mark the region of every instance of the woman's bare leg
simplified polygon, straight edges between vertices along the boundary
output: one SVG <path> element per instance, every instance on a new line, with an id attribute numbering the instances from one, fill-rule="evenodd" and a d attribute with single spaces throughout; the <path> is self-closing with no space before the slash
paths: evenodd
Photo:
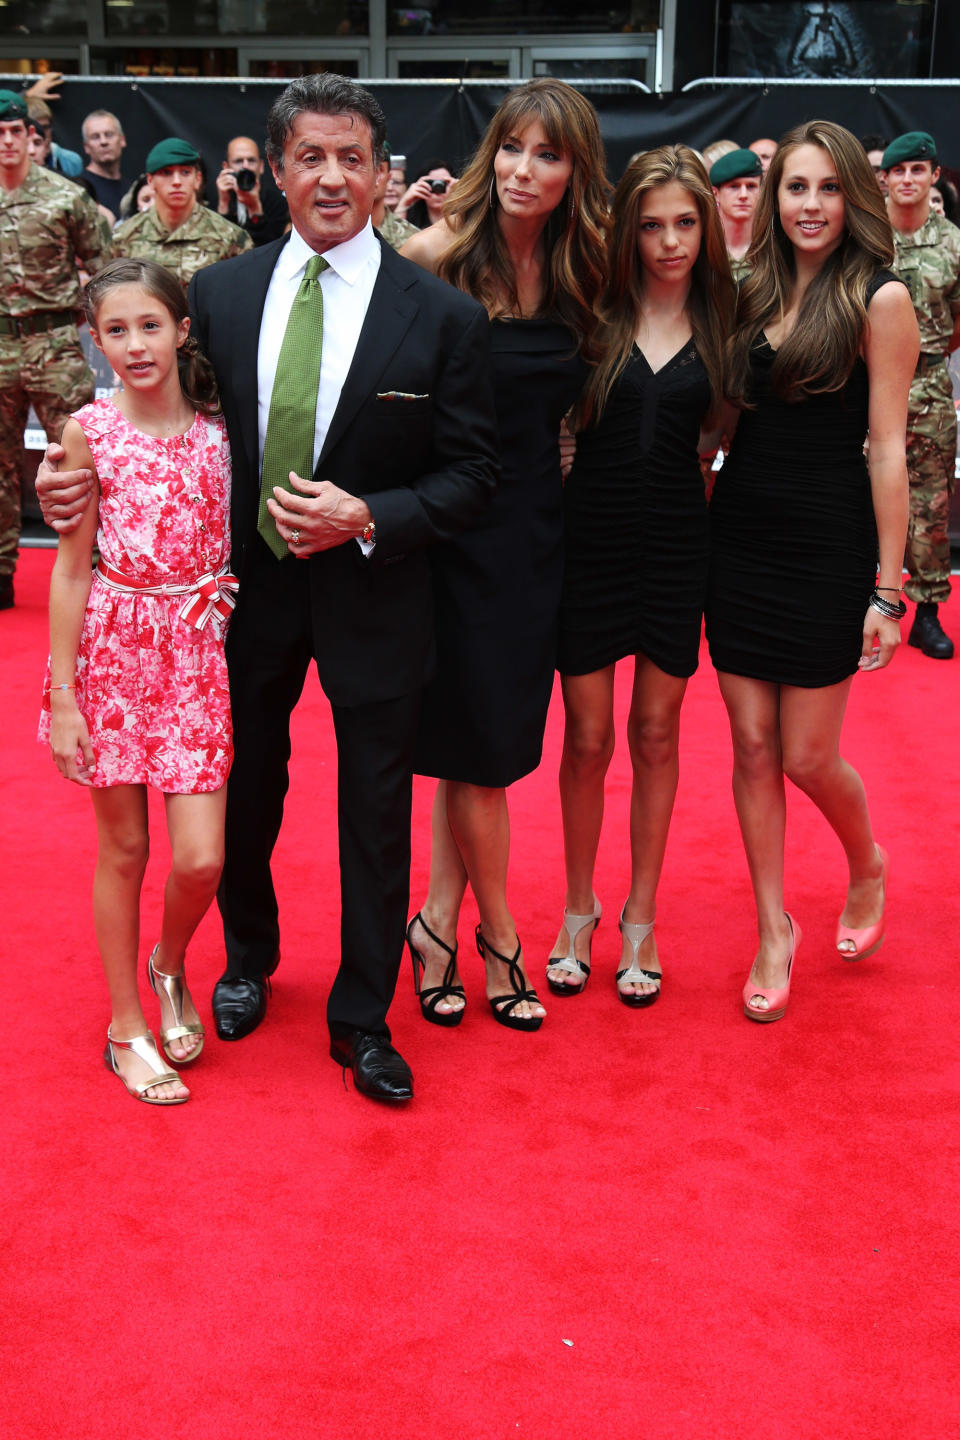
<path id="1" fill-rule="evenodd" d="M 505 789 L 485 787 L 450 781 L 447 786 L 448 815 L 450 826 L 479 909 L 481 930 L 487 944 L 511 959 L 518 945 L 516 928 L 507 904 L 506 885 L 510 838 L 510 828 Z M 489 957 L 486 961 L 487 996 L 512 996 L 508 966 Z M 540 1003 L 523 1001 L 510 1012 L 517 1018 L 542 1017 L 547 1013 Z M 530 988 L 521 956 L 520 966 L 525 988 Z"/>
<path id="2" fill-rule="evenodd" d="M 559 780 L 566 874 L 565 908 L 570 914 L 591 914 L 595 903 L 593 878 L 604 808 L 604 781 L 615 744 L 613 696 L 615 666 L 581 676 L 563 676 L 561 681 L 565 715 L 565 728 Z M 588 964 L 592 927 L 586 926 L 577 936 L 574 952 L 577 958 Z M 583 980 L 562 969 L 550 969 L 548 960 L 548 976 L 555 981 L 579 988 Z M 568 955 L 569 934 L 563 923 L 549 958 Z"/>
<path id="3" fill-rule="evenodd" d="M 187 945 L 214 898 L 223 866 L 225 797 L 227 789 L 223 786 L 211 794 L 168 794 L 164 796 L 172 859 L 165 889 L 162 928 L 153 968 L 161 974 L 178 975 L 183 973 Z M 169 1048 L 177 1059 L 184 1060 L 202 1041 L 198 1034 L 171 1040 Z M 183 1023 L 192 1025 L 200 1020 L 188 990 L 184 984 Z M 161 1029 L 169 1029 L 176 1021 L 165 1000 L 161 997 Z"/>
<path id="4" fill-rule="evenodd" d="M 837 685 L 813 689 L 781 687 L 781 727 L 784 773 L 816 804 L 839 838 L 845 853 L 849 871 L 848 895 L 840 923 L 859 930 L 879 922 L 883 912 L 882 861 L 874 839 L 864 787 L 860 776 L 839 753 L 841 728 L 853 677 Z"/>
<path id="5" fill-rule="evenodd" d="M 131 1040 L 149 1029 L 141 1005 L 138 982 L 139 916 L 140 894 L 149 851 L 146 790 L 144 786 L 126 785 L 91 790 L 98 833 L 98 851 L 93 890 L 94 926 L 111 1002 L 110 1032 L 116 1040 Z M 154 1073 L 134 1053 L 118 1049 L 115 1053 L 118 1067 L 127 1085 L 141 1084 Z M 151 1085 L 145 1093 L 152 1098 L 176 1098 L 190 1094 L 180 1080 Z"/>
<path id="6" fill-rule="evenodd" d="M 458 848 L 450 829 L 448 814 L 448 781 L 439 781 L 436 789 L 432 810 L 432 840 L 428 893 L 420 911 L 426 925 L 452 949 L 456 947 L 458 918 L 467 883 L 467 874 Z M 432 941 L 420 921 L 416 920 L 412 924 L 411 937 L 425 964 L 422 982 L 423 989 L 442 986 L 450 957 Z M 457 995 L 438 1002 L 434 1008 L 440 1013 L 446 1014 L 462 1009 L 465 1001 Z M 460 984 L 459 974 L 455 972 L 453 983 Z"/>
<path id="7" fill-rule="evenodd" d="M 666 674 L 644 655 L 636 655 L 634 682 L 628 726 L 628 737 L 633 773 L 630 820 L 631 854 L 631 888 L 622 916 L 629 923 L 651 923 L 655 917 L 656 893 L 662 868 L 679 775 L 679 721 L 687 680 Z M 661 972 L 653 931 L 638 949 L 637 960 L 641 968 L 657 973 Z M 651 994 L 657 987 L 646 983 L 622 983 L 623 994 Z M 621 968 L 630 966 L 634 954 L 625 937 Z"/>
<path id="8" fill-rule="evenodd" d="M 759 946 L 751 973 L 751 982 L 764 989 L 785 986 L 792 938 L 784 907 L 785 798 L 780 731 L 780 689 L 777 685 L 718 671 L 718 681 L 730 722 L 734 754 L 733 793 L 757 908 Z"/>

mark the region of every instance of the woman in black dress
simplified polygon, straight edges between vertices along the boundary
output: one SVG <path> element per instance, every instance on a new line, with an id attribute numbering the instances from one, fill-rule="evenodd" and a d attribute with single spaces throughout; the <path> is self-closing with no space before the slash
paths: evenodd
<path id="1" fill-rule="evenodd" d="M 656 1001 L 662 977 L 653 934 L 656 893 L 677 785 L 679 717 L 687 680 L 697 667 L 708 559 L 708 515 L 697 447 L 705 419 L 719 412 L 723 398 L 722 351 L 733 317 L 734 289 L 714 197 L 702 162 L 687 146 L 673 145 L 643 153 L 630 164 L 615 193 L 608 282 L 601 305 L 600 358 L 575 413 L 576 458 L 564 492 L 566 564 L 561 611 L 559 656 L 566 720 L 560 779 L 567 882 L 564 921 L 545 973 L 552 992 L 564 996 L 583 992 L 589 974 L 590 942 L 601 911 L 592 885 L 604 803 L 604 779 L 614 748 L 614 673 L 617 660 L 634 656 L 634 685 L 627 730 L 633 773 L 630 826 L 632 883 L 619 920 L 624 944 L 616 991 L 625 1004 L 640 1009 Z"/>
<path id="2" fill-rule="evenodd" d="M 434 806 L 429 893 L 407 934 L 424 1019 L 450 1027 L 461 1020 L 465 1001 L 456 963 L 457 921 L 468 880 L 478 904 L 477 946 L 486 964 L 487 993 L 495 1020 L 514 1029 L 536 1030 L 546 1014 L 526 976 L 521 947 L 505 895 L 510 830 L 505 788 L 538 765 L 553 679 L 562 568 L 562 491 L 559 449 L 560 422 L 580 391 L 596 323 L 594 307 L 602 283 L 608 194 L 599 124 L 591 104 L 563 81 L 542 78 L 517 88 L 503 101 L 447 205 L 444 221 L 410 239 L 401 252 L 482 301 L 491 316 L 494 379 L 502 458 L 501 483 L 485 517 L 474 529 L 433 551 L 437 617 L 438 672 L 424 696 L 416 770 L 440 779 Z"/>
<path id="3" fill-rule="evenodd" d="M 751 274 L 739 293 L 737 325 L 729 350 L 728 389 L 741 410 L 732 450 L 719 475 L 711 507 L 713 547 L 707 606 L 707 636 L 731 724 L 734 752 L 734 795 L 758 912 L 759 948 L 743 992 L 744 1014 L 756 1021 L 775 1021 L 785 1012 L 800 931 L 784 908 L 785 774 L 817 804 L 843 845 L 849 869 L 847 899 L 837 930 L 837 950 L 850 961 L 876 951 L 883 937 L 887 855 L 875 844 L 862 781 L 839 753 L 840 731 L 853 674 L 887 666 L 899 641 L 900 594 L 907 515 L 905 436 L 908 391 L 920 344 L 909 292 L 889 272 L 894 253 L 891 230 L 871 168 L 858 141 L 836 123 L 815 121 L 792 130 L 781 142 L 761 191 L 750 254 Z M 869 466 L 862 452 L 869 431 Z"/>

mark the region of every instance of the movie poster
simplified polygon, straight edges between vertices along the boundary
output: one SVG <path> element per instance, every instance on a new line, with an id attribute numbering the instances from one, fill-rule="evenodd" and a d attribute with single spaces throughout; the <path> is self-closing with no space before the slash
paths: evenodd
<path id="1" fill-rule="evenodd" d="M 925 78 L 929 73 L 934 13 L 933 0 L 798 0 L 732 0 L 727 9 L 727 74 L 731 76 L 782 78 Z"/>

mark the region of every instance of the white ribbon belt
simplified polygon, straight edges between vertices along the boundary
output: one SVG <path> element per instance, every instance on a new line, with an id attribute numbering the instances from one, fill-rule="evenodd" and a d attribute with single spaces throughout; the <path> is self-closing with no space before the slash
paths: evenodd
<path id="1" fill-rule="evenodd" d="M 186 597 L 178 616 L 200 631 L 211 619 L 219 636 L 236 603 L 235 594 L 240 586 L 238 580 L 226 564 L 217 572 L 208 572 L 196 580 L 185 584 L 166 583 L 157 585 L 140 584 L 99 559 L 95 573 L 106 586 L 119 593 L 177 597 L 182 595 Z"/>

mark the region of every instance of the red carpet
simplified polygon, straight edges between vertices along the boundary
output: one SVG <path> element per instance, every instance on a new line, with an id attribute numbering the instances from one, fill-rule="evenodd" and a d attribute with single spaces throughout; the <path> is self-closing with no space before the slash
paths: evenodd
<path id="1" fill-rule="evenodd" d="M 5 1432 L 15 1440 L 193 1435 L 206 1439 L 420 1440 L 585 1437 L 589 1440 L 935 1440 L 958 1433 L 958 1298 L 957 793 L 960 663 L 933 663 L 904 646 L 891 671 L 855 680 L 845 751 L 863 773 L 892 867 L 887 943 L 875 959 L 849 966 L 832 949 L 845 878 L 839 845 L 809 803 L 791 795 L 787 900 L 804 931 L 786 1020 L 764 1028 L 743 1019 L 738 997 L 755 945 L 749 887 L 729 793 L 729 733 L 707 658 L 690 688 L 682 730 L 682 782 L 659 903 L 658 940 L 666 978 L 662 1002 L 639 1014 L 615 1002 L 616 915 L 626 890 L 628 773 L 622 749 L 611 776 L 597 888 L 606 911 L 585 996 L 549 1004 L 548 1023 L 534 1036 L 506 1032 L 488 1013 L 468 913 L 459 932 L 470 1010 L 458 1031 L 422 1024 L 405 967 L 391 1019 L 397 1044 L 414 1069 L 418 1097 L 405 1112 L 388 1112 L 345 1088 L 325 1052 L 324 999 L 338 956 L 331 727 L 315 681 L 296 716 L 293 787 L 278 857 L 285 951 L 267 1021 L 250 1040 L 228 1047 L 210 1038 L 187 1106 L 164 1112 L 131 1102 L 99 1061 L 108 1016 L 89 910 L 95 833 L 87 795 L 63 782 L 34 738 L 44 654 L 49 553 L 26 552 L 17 575 L 18 608 L 0 616 L 0 672 L 6 725 L 3 809 L 5 1103 L 0 1114 L 5 1176 L 0 1347 Z M 556 698 L 543 767 L 514 791 L 511 899 L 535 979 L 558 926 L 563 892 L 556 768 L 562 727 Z M 223 952 L 214 913 L 191 950 L 190 977 L 204 1018 Z M 158 804 L 141 948 L 145 958 L 156 929 L 166 847 Z M 425 891 L 430 786 L 416 797 L 414 899 Z"/>

